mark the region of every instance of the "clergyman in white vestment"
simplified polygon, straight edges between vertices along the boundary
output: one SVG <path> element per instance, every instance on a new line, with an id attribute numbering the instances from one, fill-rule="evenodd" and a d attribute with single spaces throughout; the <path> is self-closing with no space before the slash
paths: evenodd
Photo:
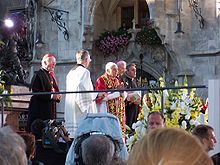
<path id="1" fill-rule="evenodd" d="M 97 113 L 97 110 L 95 100 L 97 96 L 97 93 L 73 93 L 71 94 L 66 94 L 65 101 L 65 112 L 64 110 L 65 126 L 70 134 L 70 138 L 74 138 L 75 131 L 78 127 L 79 122 L 84 119 L 87 113 Z M 76 54 L 77 65 L 73 68 L 70 71 L 67 75 L 66 80 L 66 90 L 67 92 L 74 91 L 90 91 L 94 90 L 91 80 L 89 70 L 87 69 L 91 61 L 90 56 L 88 51 L 84 50 L 79 50 Z"/>

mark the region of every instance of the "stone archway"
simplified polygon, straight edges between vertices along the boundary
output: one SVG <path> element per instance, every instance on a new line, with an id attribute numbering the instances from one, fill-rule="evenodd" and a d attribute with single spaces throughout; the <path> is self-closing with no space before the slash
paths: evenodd
<path id="1" fill-rule="evenodd" d="M 148 73 L 157 79 L 165 73 L 170 74 L 169 70 L 169 66 L 175 66 L 179 68 L 175 57 L 175 53 L 171 50 L 167 44 L 163 44 L 159 46 L 147 46 L 141 47 L 133 41 L 131 40 L 128 45 L 126 49 L 121 51 L 114 55 L 105 56 L 96 49 L 94 45 L 94 40 L 98 37 L 94 34 L 94 30 L 97 31 L 96 26 L 93 25 L 96 19 L 96 11 L 98 7 L 105 0 L 90 0 L 88 7 L 87 19 L 87 24 L 85 28 L 85 35 L 84 35 L 86 39 L 84 43 L 84 48 L 90 48 L 93 56 L 93 61 L 91 70 L 94 75 L 94 79 L 104 72 L 104 67 L 106 63 L 110 61 L 114 61 L 118 59 L 124 60 L 129 63 L 132 62 L 136 63 L 138 68 L 140 69 L 139 65 L 140 61 L 139 56 L 141 52 L 144 56 L 143 63 L 142 65 L 143 71 Z M 120 1 L 119 0 L 115 0 L 108 3 L 112 7 L 108 9 L 107 13 L 112 13 L 114 7 L 115 9 Z M 156 8 L 155 0 L 146 0 L 150 12 L 156 12 L 151 9 Z M 163 37 L 157 29 L 157 32 L 163 43 Z M 151 18 L 154 18 L 155 13 L 150 13 Z M 97 70 L 102 71 L 97 73 Z"/>
<path id="2" fill-rule="evenodd" d="M 97 50 L 95 49 L 92 50 L 93 57 L 92 55 L 93 61 L 92 66 L 91 71 L 92 69 L 92 73 L 96 78 L 101 75 L 104 71 L 105 64 L 110 61 L 123 60 L 127 62 L 128 63 L 135 63 L 137 67 L 137 69 L 141 69 L 141 67 L 144 73 L 145 72 L 149 74 L 156 79 L 158 79 L 164 74 L 162 73 L 168 74 L 168 61 L 171 61 L 171 58 L 170 58 L 168 53 L 165 48 L 164 45 L 156 46 L 146 46 L 142 47 L 136 43 L 131 41 L 130 40 L 128 47 L 124 50 L 116 55 L 102 56 L 104 55 Z M 142 67 L 141 66 L 140 58 L 140 54 L 144 54 L 143 55 Z M 96 71 L 98 70 L 99 72 Z"/>

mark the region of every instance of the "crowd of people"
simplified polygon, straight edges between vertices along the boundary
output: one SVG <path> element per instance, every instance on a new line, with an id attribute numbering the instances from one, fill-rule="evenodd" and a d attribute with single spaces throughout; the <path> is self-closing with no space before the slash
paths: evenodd
<path id="1" fill-rule="evenodd" d="M 148 131 L 143 138 L 135 143 L 130 153 L 127 152 L 122 133 L 120 123 L 116 116 L 108 113 L 88 113 L 79 125 L 75 132 L 75 138 L 71 144 L 70 148 L 65 152 L 59 152 L 54 149 L 56 148 L 44 148 L 43 143 L 44 139 L 42 134 L 45 130 L 47 124 L 42 120 L 38 119 L 34 121 L 31 127 L 32 133 L 21 132 L 17 133 L 9 127 L 0 128 L 0 138 L 1 142 L 0 149 L 0 164 L 5 165 L 63 165 L 127 165 L 134 165 L 138 164 L 145 165 L 183 165 L 187 164 L 194 165 L 219 165 L 219 153 L 211 157 L 207 153 L 215 148 L 216 140 L 213 128 L 208 125 L 199 125 L 195 127 L 192 133 L 190 133 L 180 128 L 166 128 L 164 119 L 162 114 L 158 112 L 153 112 L 148 115 L 149 122 L 152 124 L 148 126 Z"/>
<path id="2" fill-rule="evenodd" d="M 208 152 L 214 148 L 217 141 L 212 127 L 207 125 L 199 125 L 194 128 L 192 134 L 180 129 L 166 128 L 166 122 L 162 112 L 150 112 L 147 117 L 147 131 L 145 136 L 140 140 L 135 143 L 130 153 L 128 153 L 125 144 L 126 139 L 125 135 L 127 126 L 132 130 L 132 126 L 137 120 L 140 107 L 137 101 L 142 99 L 139 91 L 126 91 L 125 89 L 137 88 L 136 77 L 136 66 L 134 63 L 128 64 L 124 61 L 108 62 L 105 66 L 105 71 L 97 80 L 94 87 L 91 80 L 90 71 L 88 70 L 91 60 L 90 53 L 86 50 L 81 49 L 76 54 L 76 60 L 77 64 L 70 70 L 66 77 L 66 91 L 68 92 L 65 96 L 64 123 L 56 122 L 56 103 L 60 102 L 62 96 L 55 92 L 59 92 L 58 83 L 54 75 L 54 71 L 56 64 L 56 57 L 50 53 L 43 56 L 40 69 L 34 75 L 31 82 L 31 88 L 33 92 L 44 92 L 44 94 L 33 95 L 30 101 L 28 120 L 27 132 L 16 132 L 7 127 L 0 128 L 0 140 L 4 143 L 0 147 L 1 152 L 0 157 L 0 164 L 5 165 L 30 165 L 32 164 L 41 165 L 121 165 L 125 164 L 132 165 L 140 164 L 147 165 L 183 165 L 187 164 L 196 165 L 219 165 L 219 153 L 210 158 Z M 95 89 L 100 91 L 93 91 Z"/>

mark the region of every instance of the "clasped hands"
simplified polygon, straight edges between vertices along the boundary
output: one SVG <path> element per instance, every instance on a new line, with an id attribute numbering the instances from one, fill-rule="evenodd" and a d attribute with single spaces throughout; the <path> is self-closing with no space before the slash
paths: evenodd
<path id="1" fill-rule="evenodd" d="M 96 98 L 96 99 L 101 100 L 107 96 L 108 94 L 105 92 L 101 92 L 103 93 L 99 93 Z"/>
<path id="2" fill-rule="evenodd" d="M 53 94 L 53 100 L 57 101 L 55 102 L 60 102 L 62 95 L 60 94 Z"/>
<path id="3" fill-rule="evenodd" d="M 121 90 L 125 89 L 124 83 L 122 81 L 120 85 L 117 85 L 119 86 L 115 89 Z M 128 97 L 127 96 L 127 93 L 124 91 L 120 91 L 120 96 L 124 98 Z"/>
<path id="4" fill-rule="evenodd" d="M 113 98 L 112 98 L 111 97 L 113 96 L 111 96 L 110 95 L 114 93 L 108 92 L 102 92 L 98 94 L 96 98 L 96 100 L 101 100 L 105 98 L 109 95 L 110 96 L 109 100 L 111 98 L 111 99 L 115 98 L 116 98 L 114 95 Z M 116 89 L 121 90 L 125 89 L 124 86 L 124 84 L 122 83 L 119 85 L 118 85 Z M 119 92 L 121 97 L 124 97 L 124 93 L 126 92 L 122 91 L 120 92 Z M 118 97 L 120 96 L 116 96 Z"/>

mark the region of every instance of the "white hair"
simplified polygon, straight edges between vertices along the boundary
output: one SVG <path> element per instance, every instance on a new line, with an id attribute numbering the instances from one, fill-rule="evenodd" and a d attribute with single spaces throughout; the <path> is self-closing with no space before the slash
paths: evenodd
<path id="1" fill-rule="evenodd" d="M 47 53 L 49 54 L 45 54 L 42 59 L 41 62 L 42 69 L 43 67 L 44 69 L 47 65 L 46 63 L 45 65 L 45 60 L 47 62 L 49 58 L 53 58 L 56 59 L 53 54 Z"/>
<path id="2" fill-rule="evenodd" d="M 0 164 L 3 165 L 13 165 L 27 165 L 26 146 L 22 137 L 15 132 L 8 126 L 0 128 L 0 143 L 1 141 L 0 150 L 1 154 L 0 155 Z"/>
<path id="3" fill-rule="evenodd" d="M 117 66 L 123 65 L 122 64 L 126 66 L 126 62 L 122 60 L 118 61 L 117 64 L 116 62 Z"/>
<path id="4" fill-rule="evenodd" d="M 107 70 L 112 68 L 112 66 L 116 66 L 117 68 L 117 65 L 113 62 L 108 62 L 105 67 L 105 71 L 107 72 Z"/>

